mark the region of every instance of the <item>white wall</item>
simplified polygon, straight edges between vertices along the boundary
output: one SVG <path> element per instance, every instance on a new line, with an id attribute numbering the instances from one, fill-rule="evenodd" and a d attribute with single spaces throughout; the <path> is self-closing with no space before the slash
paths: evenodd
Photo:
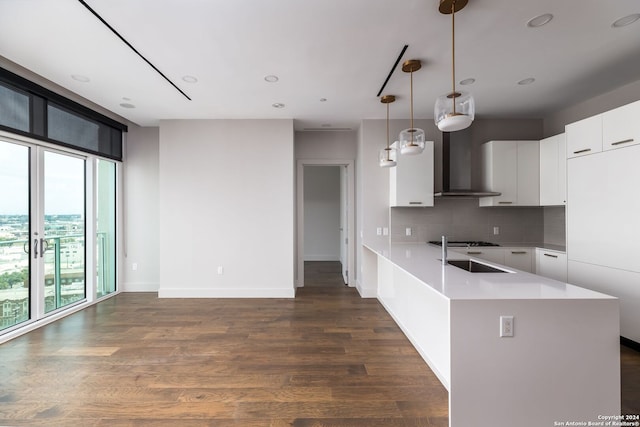
<path id="1" fill-rule="evenodd" d="M 340 194 L 340 166 L 304 166 L 304 261 L 340 261 L 340 209 L 341 205 Z"/>
<path id="2" fill-rule="evenodd" d="M 159 182 L 159 128 L 155 127 L 142 128 L 134 125 L 129 127 L 129 131 L 126 139 L 124 164 L 124 219 L 123 223 L 124 235 L 123 249 L 124 253 L 124 265 L 122 289 L 128 292 L 158 291 L 160 281 L 159 274 L 160 265 L 159 260 Z"/>
<path id="3" fill-rule="evenodd" d="M 167 120 L 160 123 L 159 189 L 160 233 L 160 297 L 294 297 L 294 152 L 292 120 Z M 218 267 L 222 267 L 222 274 L 218 274 Z"/>

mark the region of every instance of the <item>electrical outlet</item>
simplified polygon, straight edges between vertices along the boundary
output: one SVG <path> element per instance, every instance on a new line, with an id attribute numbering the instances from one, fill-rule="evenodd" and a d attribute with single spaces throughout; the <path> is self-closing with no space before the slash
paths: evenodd
<path id="1" fill-rule="evenodd" d="M 514 337 L 514 316 L 500 316 L 500 337 Z"/>
<path id="2" fill-rule="evenodd" d="M 500 232 L 499 227 L 495 226 L 494 228 L 493 226 L 493 234 L 495 235 L 499 235 Z"/>
<path id="3" fill-rule="evenodd" d="M 389 234 L 389 229 L 386 227 L 384 227 L 383 230 L 383 235 L 386 236 Z"/>
<path id="4" fill-rule="evenodd" d="M 412 235 L 412 231 L 411 227 L 406 227 L 405 232 L 406 236 L 410 236 Z"/>
<path id="5" fill-rule="evenodd" d="M 382 235 L 382 227 L 377 227 L 376 232 L 377 235 L 380 236 Z"/>
<path id="6" fill-rule="evenodd" d="M 224 270 L 223 266 L 218 266 L 217 269 L 217 273 L 218 275 L 222 275 L 224 274 Z"/>
<path id="7" fill-rule="evenodd" d="M 138 269 L 138 263 L 135 262 L 131 264 L 132 271 L 137 271 Z"/>

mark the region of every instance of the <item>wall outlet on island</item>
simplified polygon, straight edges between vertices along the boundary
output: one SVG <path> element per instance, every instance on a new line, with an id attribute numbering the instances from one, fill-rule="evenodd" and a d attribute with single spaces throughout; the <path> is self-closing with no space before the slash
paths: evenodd
<path id="1" fill-rule="evenodd" d="M 499 233 L 500 231 L 498 226 L 494 226 L 496 227 L 493 227 L 493 234 L 495 235 L 499 235 Z"/>
<path id="2" fill-rule="evenodd" d="M 508 316 L 502 315 L 504 316 L 500 316 L 500 337 L 514 337 L 514 316 Z"/>
<path id="3" fill-rule="evenodd" d="M 218 266 L 217 269 L 217 273 L 218 275 L 222 275 L 224 274 L 224 270 L 223 266 Z"/>
<path id="4" fill-rule="evenodd" d="M 131 264 L 132 271 L 137 271 L 138 269 L 138 263 L 135 262 Z"/>

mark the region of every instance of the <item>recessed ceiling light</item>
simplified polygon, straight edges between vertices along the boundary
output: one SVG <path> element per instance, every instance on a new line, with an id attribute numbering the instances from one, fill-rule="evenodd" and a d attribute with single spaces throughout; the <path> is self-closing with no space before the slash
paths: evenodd
<path id="1" fill-rule="evenodd" d="M 533 83 L 534 81 L 535 83 L 535 78 L 527 78 L 522 80 L 521 80 L 516 83 L 519 85 L 528 85 Z"/>
<path id="2" fill-rule="evenodd" d="M 198 82 L 198 79 L 196 77 L 188 75 L 186 75 L 182 77 L 182 80 L 188 83 L 194 83 Z"/>
<path id="3" fill-rule="evenodd" d="M 89 77 L 83 75 L 75 74 L 70 76 L 73 77 L 71 78 L 79 82 L 86 83 L 90 81 Z"/>
<path id="4" fill-rule="evenodd" d="M 127 101 L 131 101 L 131 99 L 127 97 L 122 97 L 122 100 Z"/>
<path id="5" fill-rule="evenodd" d="M 264 80 L 267 82 L 274 83 L 279 81 L 279 80 L 278 76 L 274 75 L 268 75 L 264 77 Z"/>
<path id="6" fill-rule="evenodd" d="M 275 103 L 271 105 L 273 106 L 272 107 L 280 109 L 285 107 L 285 104 L 281 103 Z"/>
<path id="7" fill-rule="evenodd" d="M 474 78 L 468 78 L 458 82 L 462 85 L 470 85 L 476 82 Z"/>
<path id="8" fill-rule="evenodd" d="M 320 100 L 318 101 L 322 102 L 326 102 L 327 100 L 327 98 L 320 98 Z"/>
<path id="9" fill-rule="evenodd" d="M 134 105 L 130 103 L 123 103 L 119 104 L 121 107 L 130 109 L 135 108 L 135 105 Z"/>
<path id="10" fill-rule="evenodd" d="M 617 28 L 623 27 L 631 24 L 639 20 L 640 18 L 640 13 L 628 15 L 626 16 L 618 19 L 612 23 L 612 27 Z"/>
<path id="11" fill-rule="evenodd" d="M 547 14 L 543 14 L 535 17 L 531 19 L 527 22 L 527 26 L 531 28 L 535 28 L 540 27 L 548 23 L 553 19 L 553 15 L 548 13 Z"/>

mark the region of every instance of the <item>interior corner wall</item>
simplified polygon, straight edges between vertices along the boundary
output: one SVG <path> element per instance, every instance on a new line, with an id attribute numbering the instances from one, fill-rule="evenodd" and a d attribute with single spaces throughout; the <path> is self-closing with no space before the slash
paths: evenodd
<path id="1" fill-rule="evenodd" d="M 590 117 L 635 101 L 640 100 L 640 79 L 634 82 L 620 87 L 611 91 L 576 104 L 568 108 L 563 109 L 547 116 L 544 120 L 544 136 L 547 137 L 565 132 L 565 125 L 569 124 L 582 119 Z"/>
<path id="2" fill-rule="evenodd" d="M 340 177 L 341 170 L 339 166 L 304 166 L 304 261 L 340 261 L 340 210 L 341 206 Z"/>
<path id="3" fill-rule="evenodd" d="M 294 297 L 294 148 L 292 120 L 167 120 L 160 123 L 159 178 L 160 246 L 160 297 Z M 238 129 L 242 129 L 242 141 L 238 141 Z"/>
<path id="4" fill-rule="evenodd" d="M 122 290 L 126 292 L 157 292 L 159 288 L 159 195 L 158 183 L 159 173 L 159 127 L 140 127 L 130 125 L 126 138 L 123 179 L 124 183 L 123 214 L 124 242 L 122 246 L 124 254 Z"/>

